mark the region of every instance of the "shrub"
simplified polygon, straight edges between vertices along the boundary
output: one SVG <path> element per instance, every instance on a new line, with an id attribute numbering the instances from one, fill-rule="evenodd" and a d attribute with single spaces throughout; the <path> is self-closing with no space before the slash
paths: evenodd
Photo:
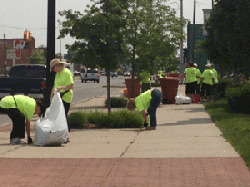
<path id="1" fill-rule="evenodd" d="M 110 100 L 111 108 L 121 108 L 126 107 L 126 104 L 128 100 L 127 98 L 113 97 L 111 97 Z M 105 105 L 107 108 L 107 98 L 105 101 Z"/>
<path id="2" fill-rule="evenodd" d="M 249 114 L 250 112 L 249 103 L 250 105 L 250 83 L 247 83 L 247 84 L 229 87 L 226 90 L 226 97 L 228 100 L 228 106 L 231 111 L 239 113 L 244 113 Z"/>
<path id="3" fill-rule="evenodd" d="M 139 111 L 132 111 L 124 110 L 122 111 L 118 111 L 110 112 L 110 114 L 99 112 L 97 111 L 88 113 L 84 112 L 80 112 L 72 113 L 69 116 L 69 123 L 71 128 L 84 128 L 84 123 L 90 123 L 94 124 L 98 128 L 139 128 L 143 127 L 143 123 L 144 123 L 143 117 Z"/>
<path id="4" fill-rule="evenodd" d="M 83 128 L 83 124 L 87 122 L 88 114 L 86 113 L 80 112 L 77 112 L 69 114 L 68 119 L 69 126 L 72 128 Z"/>

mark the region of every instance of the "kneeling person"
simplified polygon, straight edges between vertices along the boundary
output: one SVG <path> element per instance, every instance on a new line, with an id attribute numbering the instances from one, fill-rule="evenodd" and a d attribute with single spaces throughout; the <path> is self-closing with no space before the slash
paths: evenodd
<path id="1" fill-rule="evenodd" d="M 145 130 L 155 130 L 157 125 L 156 120 L 156 111 L 162 99 L 162 95 L 161 91 L 157 89 L 152 89 L 154 90 L 149 90 L 145 92 L 140 94 L 137 98 L 130 98 L 130 99 L 127 104 L 127 109 L 130 110 L 135 110 L 136 107 L 142 114 L 145 122 L 144 123 Z M 147 120 L 147 116 L 150 115 L 150 127 L 148 127 Z"/>

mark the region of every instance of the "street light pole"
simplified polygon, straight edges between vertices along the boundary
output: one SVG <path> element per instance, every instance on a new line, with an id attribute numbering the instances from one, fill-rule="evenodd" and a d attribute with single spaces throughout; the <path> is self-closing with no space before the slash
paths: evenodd
<path id="1" fill-rule="evenodd" d="M 54 84 L 55 74 L 50 72 L 50 61 L 55 58 L 55 0 L 48 0 L 48 7 L 47 30 L 47 45 L 46 64 L 46 85 L 44 93 L 44 103 L 46 107 L 49 107 L 50 103 L 50 94 Z"/>
<path id="2" fill-rule="evenodd" d="M 195 23 L 196 9 L 196 0 L 194 0 L 194 5 L 193 20 L 193 37 L 191 38 L 193 38 L 192 53 L 192 60 L 194 63 L 195 57 Z"/>
<path id="3" fill-rule="evenodd" d="M 183 39 L 181 39 L 180 44 L 180 59 L 179 70 L 179 74 L 180 76 L 183 72 L 184 74 L 185 68 L 185 66 L 183 56 Z M 180 19 L 183 20 L 183 0 L 180 0 Z M 180 84 L 183 84 L 184 83 L 184 79 L 182 78 L 180 78 Z M 183 35 L 183 26 L 181 23 L 181 35 Z"/>

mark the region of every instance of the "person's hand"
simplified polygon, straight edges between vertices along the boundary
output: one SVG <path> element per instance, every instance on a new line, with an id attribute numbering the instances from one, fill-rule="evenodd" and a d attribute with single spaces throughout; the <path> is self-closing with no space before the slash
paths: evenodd
<path id="1" fill-rule="evenodd" d="M 28 144 L 34 143 L 33 142 L 31 137 L 28 137 Z"/>
<path id="2" fill-rule="evenodd" d="M 60 86 L 56 89 L 59 91 L 62 89 L 66 89 L 65 88 L 64 86 Z"/>

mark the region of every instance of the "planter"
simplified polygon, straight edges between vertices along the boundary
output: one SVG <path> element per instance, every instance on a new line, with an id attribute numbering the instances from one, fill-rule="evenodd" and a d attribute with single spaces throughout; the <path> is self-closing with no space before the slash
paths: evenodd
<path id="1" fill-rule="evenodd" d="M 167 77 L 170 77 L 179 78 L 179 73 L 167 73 Z"/>
<path id="2" fill-rule="evenodd" d="M 177 94 L 179 82 L 179 79 L 177 78 L 167 77 L 169 78 L 159 78 L 161 89 L 163 97 L 163 101 L 164 100 L 168 101 L 162 104 L 168 103 L 169 104 L 174 104 L 175 102 L 175 98 Z"/>
<path id="3" fill-rule="evenodd" d="M 125 83 L 127 90 L 126 96 L 129 98 L 133 97 L 132 96 L 132 79 L 125 79 Z M 136 78 L 134 80 L 134 97 L 136 97 L 140 95 L 140 80 Z"/>

